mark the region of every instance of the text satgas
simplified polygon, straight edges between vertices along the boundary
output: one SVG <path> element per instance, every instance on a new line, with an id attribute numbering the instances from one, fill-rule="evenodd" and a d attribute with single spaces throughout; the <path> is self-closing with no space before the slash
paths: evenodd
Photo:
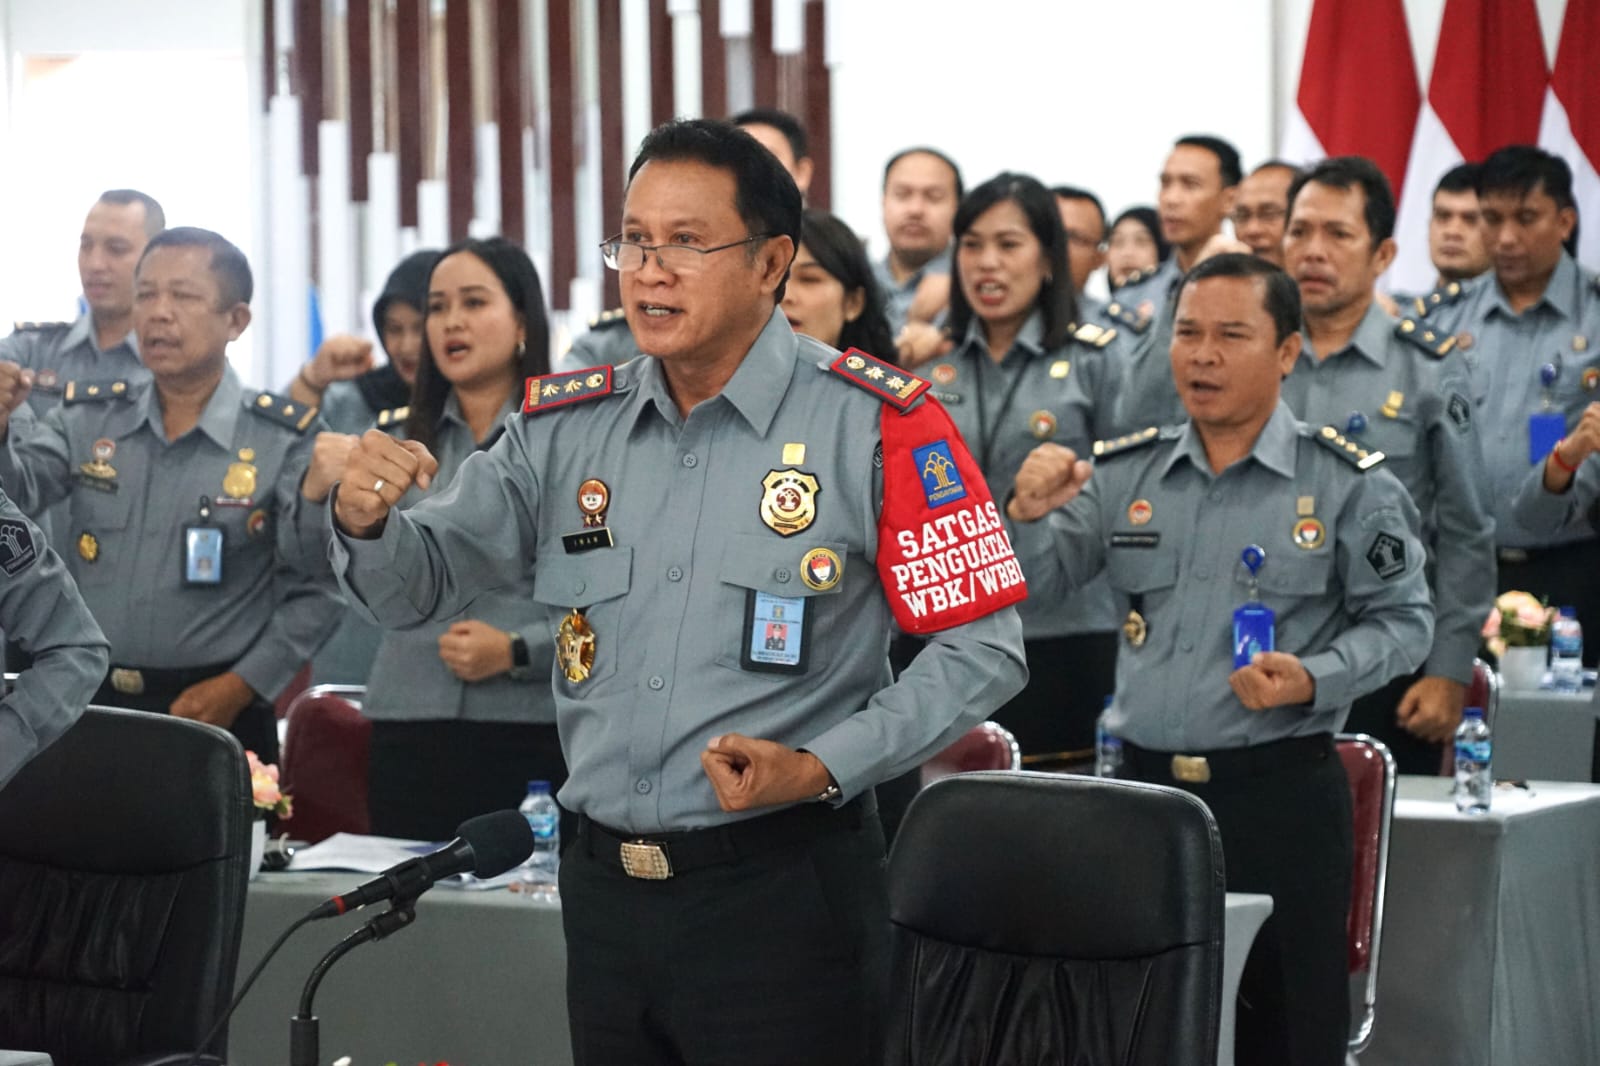
<path id="1" fill-rule="evenodd" d="M 1024 579 L 994 502 L 989 501 L 979 506 L 943 515 L 923 523 L 920 530 L 900 530 L 896 537 L 904 562 L 892 563 L 890 568 L 898 593 L 915 618 L 930 611 L 941 612 L 972 602 L 980 594 L 988 595 L 1021 584 Z"/>

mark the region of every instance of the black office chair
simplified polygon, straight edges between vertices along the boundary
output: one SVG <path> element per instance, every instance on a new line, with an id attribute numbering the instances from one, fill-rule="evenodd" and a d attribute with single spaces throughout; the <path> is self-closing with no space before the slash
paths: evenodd
<path id="1" fill-rule="evenodd" d="M 1048 1062 L 1072 1066 L 1136 1066 L 1215 1062 L 1219 1035 L 1224 923 L 1222 842 L 1205 804 L 1183 791 L 1147 784 L 1031 772 L 978 772 L 951 776 L 925 788 L 911 804 L 890 856 L 889 879 L 893 948 L 887 1062 L 901 1066 L 956 1066 Z"/>
<path id="2" fill-rule="evenodd" d="M 101 1066 L 184 1062 L 231 999 L 242 931 L 253 809 L 246 760 L 238 741 L 222 729 L 168 716 L 90 707 L 79 722 L 0 790 L 0 1045 L 49 1053 L 57 1066 Z M 226 1031 L 207 1050 L 219 1055 L 226 1046 Z"/>

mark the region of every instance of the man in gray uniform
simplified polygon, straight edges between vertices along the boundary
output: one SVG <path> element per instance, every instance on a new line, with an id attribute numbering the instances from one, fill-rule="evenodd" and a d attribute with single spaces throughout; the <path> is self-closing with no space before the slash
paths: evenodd
<path id="1" fill-rule="evenodd" d="M 252 283 L 248 264 L 235 246 L 210 231 L 179 227 L 153 238 L 138 265 L 134 321 L 152 382 L 67 382 L 62 403 L 31 429 L 17 425 L 35 374 L 0 364 L 1 482 L 26 512 L 68 500 L 73 575 L 112 646 L 112 668 L 95 701 L 188 717 L 228 728 L 265 761 L 276 761 L 277 739 L 271 702 L 338 620 L 338 601 L 324 555 L 325 529 L 319 508 L 301 504 L 300 485 L 319 425 L 315 411 L 280 397 L 243 388 L 227 361 L 226 346 L 248 326 Z"/>
<path id="2" fill-rule="evenodd" d="M 1307 423 L 1336 426 L 1347 438 L 1386 456 L 1385 465 L 1405 485 L 1421 513 L 1436 612 L 1434 647 L 1418 675 L 1402 677 L 1355 702 L 1348 728 L 1377 736 L 1390 746 L 1403 773 L 1437 774 L 1443 742 L 1450 740 L 1460 719 L 1484 620 L 1493 604 L 1495 571 L 1494 528 L 1485 493 L 1467 372 L 1448 334 L 1441 336 L 1413 317 L 1395 323 L 1373 299 L 1374 283 L 1393 261 L 1395 205 L 1387 179 L 1370 159 L 1344 156 L 1317 164 L 1290 188 L 1292 210 L 1284 246 L 1288 271 L 1299 286 L 1305 322 L 1301 352 L 1282 390 L 1286 404 Z"/>
<path id="3" fill-rule="evenodd" d="M 1531 468 L 1544 462 L 1553 445 L 1577 422 L 1588 403 L 1600 398 L 1600 280 L 1577 264 L 1563 244 L 1570 242 L 1578 224 L 1571 169 L 1563 159 L 1532 146 L 1511 146 L 1491 154 L 1478 172 L 1478 196 L 1494 273 L 1468 283 L 1455 282 L 1428 297 L 1428 313 L 1421 323 L 1438 335 L 1453 333 L 1471 374 L 1474 412 L 1483 446 L 1487 491 L 1495 521 L 1499 590 L 1521 589 L 1548 598 L 1553 605 L 1574 605 L 1586 632 L 1600 632 L 1600 542 L 1593 528 L 1573 526 L 1554 534 L 1525 526 L 1513 512 L 1512 501 Z M 1585 645 L 1586 666 L 1600 658 L 1600 639 Z"/>
<path id="4" fill-rule="evenodd" d="M 1108 727 L 1124 739 L 1126 775 L 1191 790 L 1211 807 L 1222 835 L 1228 889 L 1272 894 L 1275 911 L 1254 943 L 1241 984 L 1236 1061 L 1243 1066 L 1340 1066 L 1347 1041 L 1346 929 L 1352 857 L 1349 785 L 1332 743 L 1353 699 L 1418 666 L 1433 634 L 1417 512 L 1401 483 L 1378 466 L 1382 459 L 1329 427 L 1319 430 L 1298 422 L 1279 396 L 1279 381 L 1298 357 L 1300 312 L 1295 284 L 1278 268 L 1250 255 L 1226 254 L 1206 260 L 1188 275 L 1179 301 L 1171 364 L 1191 420 L 1187 425 L 1097 445 L 1094 469 L 1058 444 L 1042 444 L 1022 466 L 1007 512 L 1033 596 L 1054 597 L 1104 571 L 1128 614 Z"/>
<path id="5" fill-rule="evenodd" d="M 619 239 L 606 245 L 633 332 L 647 356 L 623 366 L 531 379 L 522 414 L 490 450 L 465 461 L 450 488 L 406 511 L 390 510 L 412 484 L 427 484 L 436 465 L 422 446 L 369 430 L 352 453 L 333 499 L 335 569 L 352 600 L 390 627 L 447 616 L 484 590 L 534 573 L 535 595 L 558 642 L 554 678 L 558 722 L 571 775 L 559 798 L 581 821 L 561 868 L 571 1031 L 577 1064 L 699 1061 L 877 1063 L 886 983 L 887 903 L 873 785 L 919 764 L 1019 691 L 1025 679 L 1019 619 L 1020 571 L 976 465 L 926 383 L 794 334 L 778 308 L 802 217 L 799 191 L 769 152 L 727 124 L 692 120 L 665 125 L 647 137 L 631 170 Z M 892 616 L 905 629 L 930 636 L 927 648 L 893 685 L 886 658 Z M 950 576 L 969 557 L 976 569 Z"/>
<path id="6" fill-rule="evenodd" d="M 885 166 L 882 202 L 883 219 L 890 252 L 874 268 L 885 303 L 885 311 L 891 333 L 897 335 L 910 322 L 936 324 L 942 320 L 949 296 L 950 252 L 953 218 L 964 192 L 961 172 L 953 160 L 935 148 L 920 146 L 903 150 L 893 155 Z"/>
<path id="7" fill-rule="evenodd" d="M 80 717 L 104 675 L 108 659 L 107 642 L 58 556 L 35 526 L 0 492 L 0 626 L 33 658 L 31 667 L 21 672 L 11 690 L 0 699 L 0 789 L 19 769 L 68 729 Z"/>

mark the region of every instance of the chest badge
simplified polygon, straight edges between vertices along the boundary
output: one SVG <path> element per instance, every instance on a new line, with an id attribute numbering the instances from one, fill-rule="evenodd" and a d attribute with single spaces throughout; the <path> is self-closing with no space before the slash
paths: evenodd
<path id="1" fill-rule="evenodd" d="M 1153 508 L 1149 501 L 1144 499 L 1137 499 L 1128 506 L 1127 516 L 1130 523 L 1136 526 L 1141 526 L 1149 523 L 1153 516 Z"/>
<path id="2" fill-rule="evenodd" d="M 1047 410 L 1037 410 L 1029 418 L 1029 428 L 1035 438 L 1043 440 L 1050 439 L 1055 433 L 1058 423 L 1055 415 Z"/>
<path id="3" fill-rule="evenodd" d="M 836 553 L 826 548 L 814 548 L 807 552 L 802 559 L 801 576 L 805 586 L 816 591 L 827 591 L 836 586 L 842 577 L 842 562 Z"/>
<path id="4" fill-rule="evenodd" d="M 1300 518 L 1293 527 L 1292 538 L 1296 546 L 1304 550 L 1314 550 L 1322 546 L 1325 541 L 1326 532 L 1324 524 L 1318 519 L 1311 516 Z"/>
<path id="5" fill-rule="evenodd" d="M 606 523 L 606 516 L 609 505 L 609 488 L 601 479 L 589 478 L 581 482 L 577 494 L 577 502 L 582 518 L 582 528 L 579 532 L 563 535 L 562 542 L 566 554 L 575 554 L 600 548 L 614 547 L 614 541 L 610 530 Z"/>
<path id="6" fill-rule="evenodd" d="M 1067 378 L 1070 372 L 1071 364 L 1069 360 L 1058 360 L 1053 362 L 1049 369 L 1049 375 L 1052 379 L 1059 380 Z"/>
<path id="7" fill-rule="evenodd" d="M 1581 375 L 1581 383 L 1585 391 L 1594 392 L 1600 385 L 1600 368 L 1590 366 L 1584 369 Z"/>
<path id="8" fill-rule="evenodd" d="M 821 489 L 815 476 L 792 468 L 770 471 L 762 481 L 764 491 L 759 507 L 761 521 L 780 536 L 791 536 L 810 527 L 816 518 L 816 498 Z"/>
<path id="9" fill-rule="evenodd" d="M 558 629 L 556 640 L 557 661 L 568 681 L 575 684 L 583 682 L 591 676 L 595 660 L 596 646 L 596 636 L 582 611 L 574 607 L 562 620 Z"/>
<path id="10" fill-rule="evenodd" d="M 955 367 L 948 364 L 939 364 L 933 368 L 931 376 L 936 383 L 943 385 L 949 385 L 957 379 L 957 371 Z"/>
<path id="11" fill-rule="evenodd" d="M 225 472 L 222 483 L 223 496 L 216 501 L 220 506 L 232 503 L 239 505 L 246 505 L 252 501 L 257 487 L 258 471 L 254 464 L 255 452 L 250 448 L 243 448 L 238 451 L 238 461 L 230 464 Z"/>
<path id="12" fill-rule="evenodd" d="M 1146 620 L 1138 609 L 1131 609 L 1128 614 L 1122 626 L 1124 636 L 1129 646 L 1136 649 L 1143 647 L 1147 640 L 1148 634 L 1148 628 Z"/>
<path id="13" fill-rule="evenodd" d="M 116 443 L 106 437 L 95 441 L 91 448 L 92 461 L 81 465 L 80 470 L 82 474 L 90 478 L 105 481 L 115 480 L 118 472 L 109 464 L 116 451 Z"/>
<path id="14" fill-rule="evenodd" d="M 88 531 L 81 533 L 77 542 L 78 553 L 83 560 L 90 563 L 97 562 L 99 555 L 99 545 L 96 537 Z"/>

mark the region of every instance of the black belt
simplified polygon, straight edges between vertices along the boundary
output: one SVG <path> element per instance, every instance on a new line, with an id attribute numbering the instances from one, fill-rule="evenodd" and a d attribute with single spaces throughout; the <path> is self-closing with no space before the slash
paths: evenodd
<path id="1" fill-rule="evenodd" d="M 232 661 L 219 664 L 185 668 L 161 668 L 141 667 L 112 664 L 104 683 L 117 692 L 126 695 L 176 696 L 192 685 L 217 676 L 233 668 Z"/>
<path id="2" fill-rule="evenodd" d="M 825 803 L 807 802 L 770 814 L 726 825 L 696 830 L 640 835 L 612 829 L 579 815 L 579 844 L 593 857 L 638 879 L 663 880 L 709 866 L 735 863 L 760 854 L 781 850 L 827 835 L 856 830 L 876 808 L 867 804 L 870 792 L 836 808 Z"/>
<path id="3" fill-rule="evenodd" d="M 1159 778 L 1164 775 L 1185 785 L 1266 775 L 1293 765 L 1314 763 L 1325 759 L 1335 751 L 1331 733 L 1304 735 L 1245 747 L 1189 752 L 1165 752 L 1146 749 L 1125 741 L 1123 745 L 1124 762 L 1137 776 Z"/>
<path id="4" fill-rule="evenodd" d="M 1592 553 L 1600 548 L 1600 540 L 1587 539 L 1559 545 L 1539 547 L 1497 547 L 1497 558 L 1499 563 L 1507 565 L 1519 565 L 1537 561 L 1577 556 Z"/>

